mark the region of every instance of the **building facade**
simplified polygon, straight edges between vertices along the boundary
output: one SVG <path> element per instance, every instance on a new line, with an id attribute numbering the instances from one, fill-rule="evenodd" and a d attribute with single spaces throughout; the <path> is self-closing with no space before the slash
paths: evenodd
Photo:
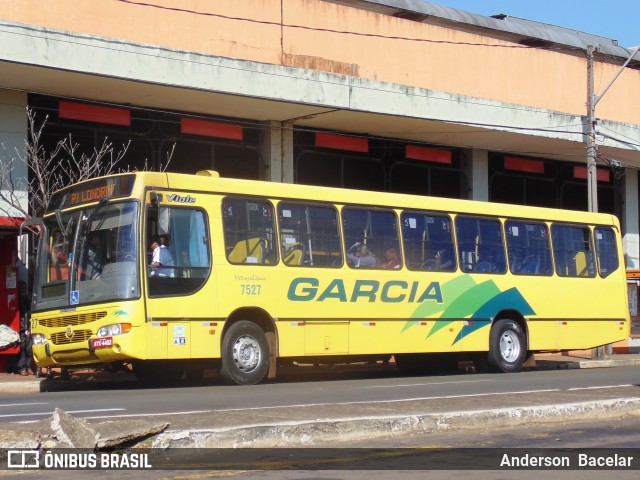
<path id="1" fill-rule="evenodd" d="M 73 0 L 0 0 L 0 139 L 4 147 L 1 160 L 7 163 L 28 139 L 26 109 L 47 120 L 42 141 L 49 150 L 68 134 L 88 153 L 108 138 L 116 148 L 129 144 L 122 168 L 146 168 L 185 172 L 216 168 L 223 176 L 379 190 L 586 210 L 588 193 L 586 159 L 588 76 L 588 46 L 599 46 L 594 56 L 595 94 L 601 93 L 633 52 L 611 39 L 507 16 L 485 17 L 418 0 L 247 0 L 240 2 L 98 0 L 86 3 Z M 640 163 L 640 103 L 633 99 L 640 86 L 640 60 L 631 60 L 596 106 L 598 210 L 616 214 L 622 220 L 627 269 L 639 269 L 638 174 Z M 26 167 L 15 172 L 26 177 Z"/>

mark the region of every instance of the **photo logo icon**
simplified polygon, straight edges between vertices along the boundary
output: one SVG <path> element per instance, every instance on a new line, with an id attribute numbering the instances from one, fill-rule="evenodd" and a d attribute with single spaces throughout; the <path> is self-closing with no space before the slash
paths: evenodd
<path id="1" fill-rule="evenodd" d="M 9 450 L 7 453 L 7 464 L 8 468 L 23 469 L 28 469 L 39 468 L 39 462 L 40 452 L 37 450 Z"/>

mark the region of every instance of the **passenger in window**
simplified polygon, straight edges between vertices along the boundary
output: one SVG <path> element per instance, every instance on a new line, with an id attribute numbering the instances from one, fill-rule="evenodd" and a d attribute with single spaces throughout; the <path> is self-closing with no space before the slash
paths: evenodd
<path id="1" fill-rule="evenodd" d="M 377 259 L 371 250 L 367 246 L 357 242 L 347 251 L 347 257 L 351 266 L 358 268 L 367 268 L 376 267 L 378 263 Z"/>
<path id="2" fill-rule="evenodd" d="M 50 273 L 51 277 L 51 280 L 67 280 L 68 278 L 69 265 L 68 258 L 64 253 L 60 247 L 54 247 L 52 257 Z"/>
<path id="3" fill-rule="evenodd" d="M 399 257 L 395 248 L 391 247 L 385 251 L 385 261 L 381 264 L 382 268 L 389 269 L 399 269 L 401 266 L 401 261 Z"/>
<path id="4" fill-rule="evenodd" d="M 488 247 L 479 248 L 478 260 L 473 271 L 487 273 L 496 271 L 496 267 L 494 253 L 492 249 Z"/>
<path id="5" fill-rule="evenodd" d="M 174 264 L 173 258 L 171 254 L 165 244 L 165 239 L 162 237 L 154 239 L 151 245 L 152 253 L 152 257 L 151 266 L 156 267 L 162 267 L 173 266 Z"/>
<path id="6" fill-rule="evenodd" d="M 520 273 L 521 269 L 522 269 L 523 261 L 525 257 L 524 250 L 519 247 L 509 245 L 509 262 L 512 273 Z"/>
<path id="7" fill-rule="evenodd" d="M 104 265 L 104 259 L 102 258 L 100 246 L 100 237 L 99 232 L 95 231 L 90 233 L 87 239 L 81 264 L 81 280 L 87 280 L 94 279 L 100 276 L 100 274 Z"/>
<path id="8" fill-rule="evenodd" d="M 447 250 L 445 249 L 441 249 L 436 252 L 435 258 L 436 260 L 435 270 L 441 271 L 442 270 L 451 270 L 453 266 L 453 262 Z"/>

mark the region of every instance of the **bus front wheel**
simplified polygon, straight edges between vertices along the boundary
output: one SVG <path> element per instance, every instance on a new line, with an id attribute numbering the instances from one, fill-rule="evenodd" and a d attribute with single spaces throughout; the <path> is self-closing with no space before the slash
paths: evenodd
<path id="1" fill-rule="evenodd" d="M 507 373 L 520 371 L 526 357 L 526 352 L 525 335 L 520 325 L 512 320 L 504 319 L 496 322 L 492 327 L 490 334 L 490 346 L 488 358 L 489 368 L 494 371 Z"/>
<path id="2" fill-rule="evenodd" d="M 240 385 L 253 385 L 262 381 L 267 374 L 269 366 L 269 351 L 267 339 L 262 329 L 254 323 L 247 321 L 239 321 L 231 326 L 224 336 L 222 344 L 222 364 L 220 370 L 220 374 L 226 381 Z"/>

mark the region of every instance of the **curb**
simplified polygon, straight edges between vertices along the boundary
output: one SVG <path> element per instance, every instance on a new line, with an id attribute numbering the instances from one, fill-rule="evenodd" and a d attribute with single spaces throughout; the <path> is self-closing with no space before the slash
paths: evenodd
<path id="1" fill-rule="evenodd" d="M 579 362 L 579 368 L 603 368 L 612 367 L 635 366 L 640 366 L 640 359 L 605 359 L 603 360 L 588 360 Z"/>
<path id="2" fill-rule="evenodd" d="M 539 359 L 537 364 L 530 369 L 535 370 L 573 369 L 607 368 L 614 367 L 636 366 L 640 366 L 640 359 L 615 359 L 593 360 L 560 361 L 559 361 Z"/>
<path id="3" fill-rule="evenodd" d="M 83 390 L 96 390 L 104 388 L 111 389 L 121 389 L 135 382 L 135 378 L 127 379 L 116 378 L 108 379 L 88 379 L 52 380 L 51 379 L 40 379 L 17 381 L 0 381 L 0 394 L 15 394 L 34 393 L 53 392 Z"/>
<path id="4" fill-rule="evenodd" d="M 640 398 L 624 398 L 551 405 L 489 409 L 434 414 L 333 418 L 314 421 L 284 422 L 265 425 L 258 424 L 216 429 L 171 431 L 158 435 L 153 442 L 152 448 L 241 448 L 306 447 L 338 442 L 392 438 L 396 436 L 419 435 L 449 431 L 459 431 L 507 427 L 578 420 L 590 420 L 640 414 Z"/>
<path id="5" fill-rule="evenodd" d="M 31 393 L 40 393 L 41 389 L 40 385 L 42 380 L 34 380 L 30 381 L 14 381 L 0 382 L 0 393 L 6 394 Z"/>

